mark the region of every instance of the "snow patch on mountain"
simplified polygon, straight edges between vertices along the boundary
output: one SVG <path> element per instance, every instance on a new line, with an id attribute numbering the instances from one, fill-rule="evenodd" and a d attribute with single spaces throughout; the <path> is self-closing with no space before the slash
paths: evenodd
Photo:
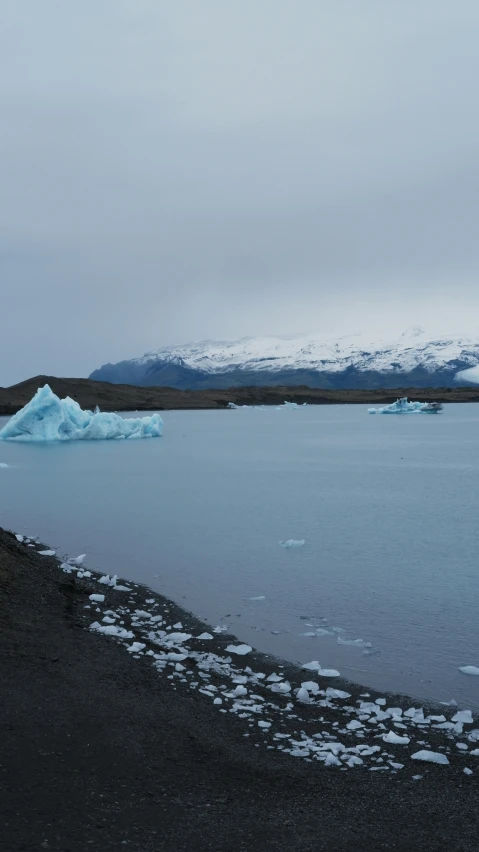
<path id="1" fill-rule="evenodd" d="M 454 371 L 455 367 L 461 368 L 458 375 L 469 381 L 479 381 L 479 338 L 459 337 L 434 337 L 427 334 L 420 326 L 413 326 L 395 340 L 380 338 L 373 339 L 364 335 L 351 335 L 340 337 L 317 335 L 278 337 L 249 337 L 236 341 L 204 341 L 199 343 L 167 346 L 133 359 L 129 363 L 147 368 L 151 364 L 161 362 L 180 365 L 205 373 L 224 373 L 233 369 L 275 372 L 306 369 L 332 373 L 342 372 L 352 367 L 360 371 L 375 371 L 383 373 L 405 373 L 420 367 L 432 373 L 443 370 Z M 467 368 L 478 366 L 475 377 L 466 378 Z"/>

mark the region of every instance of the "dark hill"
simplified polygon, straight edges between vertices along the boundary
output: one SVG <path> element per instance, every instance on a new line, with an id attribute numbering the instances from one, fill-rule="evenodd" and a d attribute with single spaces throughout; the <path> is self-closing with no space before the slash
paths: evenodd
<path id="1" fill-rule="evenodd" d="M 400 396 L 406 396 L 421 401 L 462 402 L 479 402 L 479 387 L 364 389 L 319 389 L 306 386 L 276 386 L 231 388 L 227 389 L 183 390 L 167 387 L 141 387 L 100 382 L 89 379 L 59 378 L 48 376 L 37 376 L 7 388 L 0 388 L 0 415 L 11 415 L 24 406 L 32 397 L 39 387 L 48 384 L 59 397 L 69 396 L 79 402 L 82 408 L 93 409 L 98 405 L 102 411 L 136 411 L 186 409 L 224 409 L 230 401 L 240 405 L 279 405 L 285 400 L 299 403 L 326 404 L 387 404 L 396 400 Z"/>

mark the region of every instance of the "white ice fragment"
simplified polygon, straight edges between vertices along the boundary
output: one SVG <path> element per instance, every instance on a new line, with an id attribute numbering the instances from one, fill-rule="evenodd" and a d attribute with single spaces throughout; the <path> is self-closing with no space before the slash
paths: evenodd
<path id="1" fill-rule="evenodd" d="M 363 760 L 362 759 L 358 757 L 353 755 L 347 761 L 347 765 L 352 768 L 353 767 L 357 765 L 361 765 L 363 764 Z"/>
<path id="2" fill-rule="evenodd" d="M 234 697 L 238 697 L 248 695 L 248 691 L 244 686 L 240 685 L 239 685 L 233 690 L 232 694 Z"/>
<path id="3" fill-rule="evenodd" d="M 103 622 L 107 624 L 114 624 L 116 619 L 109 616 L 104 616 L 102 619 Z"/>
<path id="4" fill-rule="evenodd" d="M 207 632 L 205 632 L 203 633 L 197 637 L 200 640 L 210 640 L 214 638 L 213 635 Z"/>
<path id="5" fill-rule="evenodd" d="M 127 639 L 134 638 L 133 632 L 127 630 L 119 626 L 113 625 L 101 625 L 97 622 L 95 622 L 90 625 L 90 629 L 107 635 L 118 636 L 116 637 Z"/>
<path id="6" fill-rule="evenodd" d="M 445 754 L 440 753 L 427 750 L 421 750 L 411 755 L 412 759 L 421 761 L 434 763 L 444 765 L 448 765 L 449 761 Z"/>
<path id="7" fill-rule="evenodd" d="M 223 625 L 218 625 L 213 629 L 213 633 L 218 634 L 220 634 L 224 632 L 227 632 L 228 629 L 227 626 Z"/>
<path id="8" fill-rule="evenodd" d="M 216 697 L 213 702 L 214 705 L 221 705 L 223 702 L 222 698 Z"/>
<path id="9" fill-rule="evenodd" d="M 475 749 L 470 752 L 470 755 L 477 756 L 479 756 L 479 749 Z"/>
<path id="10" fill-rule="evenodd" d="M 20 541 L 20 543 L 24 541 L 24 536 L 19 534 L 16 534 L 15 537 L 16 538 L 19 543 Z"/>
<path id="11" fill-rule="evenodd" d="M 333 677 L 340 676 L 339 671 L 331 669 L 323 669 L 318 661 L 312 661 L 302 665 L 302 669 L 308 670 L 317 671 L 319 675 L 329 677 Z"/>
<path id="12" fill-rule="evenodd" d="M 68 559 L 67 561 L 69 565 L 76 566 L 81 566 L 86 558 L 86 554 L 82 554 L 77 557 Z"/>
<path id="13" fill-rule="evenodd" d="M 400 736 L 393 732 L 394 731 L 390 731 L 382 737 L 383 741 L 388 743 L 406 745 L 410 743 L 410 738 L 406 736 Z"/>
<path id="14" fill-rule="evenodd" d="M 305 689 L 309 692 L 311 692 L 316 695 L 320 690 L 319 685 L 317 682 L 313 681 L 308 681 L 306 682 L 302 682 L 301 687 Z"/>
<path id="15" fill-rule="evenodd" d="M 304 664 L 303 664 L 302 668 L 307 670 L 318 671 L 318 673 L 321 669 L 321 664 L 317 661 L 311 661 L 311 662 Z"/>
<path id="16" fill-rule="evenodd" d="M 182 644 L 192 638 L 191 634 L 184 633 L 180 632 L 172 632 L 174 633 L 167 634 L 163 637 L 164 641 L 169 644 Z"/>
<path id="17" fill-rule="evenodd" d="M 283 680 L 283 676 L 279 676 L 275 673 L 274 672 L 265 679 L 269 682 L 278 682 Z"/>
<path id="18" fill-rule="evenodd" d="M 337 765 L 341 765 L 341 763 L 339 759 L 332 753 L 334 752 L 329 752 L 324 762 L 324 765 L 327 766 Z"/>
<path id="19" fill-rule="evenodd" d="M 403 768 L 404 766 L 405 765 L 397 762 L 394 762 L 390 760 L 389 762 L 391 767 L 398 770 Z"/>
<path id="20" fill-rule="evenodd" d="M 101 584 L 107 585 L 112 587 L 116 586 L 117 580 L 117 575 L 113 575 L 111 578 L 110 575 L 105 575 L 100 578 L 99 577 L 98 583 Z"/>
<path id="21" fill-rule="evenodd" d="M 305 539 L 299 540 L 290 539 L 285 541 L 280 541 L 279 544 L 284 548 L 297 548 L 303 546 L 305 543 Z"/>
<path id="22" fill-rule="evenodd" d="M 9 468 L 9 465 L 6 463 L 0 463 L 0 468 L 5 468 L 3 469 Z"/>
<path id="23" fill-rule="evenodd" d="M 352 730 L 356 730 L 360 729 L 364 727 L 362 723 L 356 720 L 351 720 L 346 726 L 347 729 Z"/>
<path id="24" fill-rule="evenodd" d="M 465 767 L 463 771 L 465 775 L 472 775 L 473 773 L 473 772 L 470 768 L 466 767 Z"/>
<path id="25" fill-rule="evenodd" d="M 55 550 L 46 549 L 48 550 L 37 551 L 39 555 L 48 556 L 53 556 L 57 553 L 56 552 Z"/>
<path id="26" fill-rule="evenodd" d="M 49 386 L 45 386 L 37 390 L 32 400 L 10 419 L 0 432 L 0 439 L 25 442 L 42 441 L 93 440 L 103 439 L 156 437 L 162 434 L 163 422 L 159 414 L 135 419 L 128 419 L 114 413 L 100 413 L 98 409 L 94 412 L 83 410 L 77 402 L 68 397 L 62 400 L 54 394 Z"/>
<path id="27" fill-rule="evenodd" d="M 131 646 L 127 647 L 128 654 L 129 653 L 137 653 L 145 648 L 147 646 L 143 643 L 137 642 L 133 642 Z"/>
<path id="28" fill-rule="evenodd" d="M 379 706 L 385 706 L 387 702 L 386 703 L 386 699 L 382 698 L 378 698 L 377 700 L 376 698 L 375 704 Z"/>
<path id="29" fill-rule="evenodd" d="M 90 600 L 96 602 L 101 603 L 105 601 L 105 596 L 100 594 L 90 594 L 89 597 Z"/>
<path id="30" fill-rule="evenodd" d="M 456 747 L 460 750 L 465 751 L 469 750 L 467 744 L 463 743 L 456 743 Z"/>
<path id="31" fill-rule="evenodd" d="M 473 719 L 472 714 L 470 710 L 463 710 L 457 712 L 451 719 L 452 722 L 459 722 L 465 724 L 473 724 Z"/>
<path id="32" fill-rule="evenodd" d="M 297 688 L 296 694 L 297 700 L 303 703 L 310 703 L 311 699 L 308 690 L 303 687 L 302 687 L 298 689 Z"/>
<path id="33" fill-rule="evenodd" d="M 351 697 L 351 694 L 331 687 L 326 688 L 326 696 L 330 698 L 346 699 Z"/>
<path id="34" fill-rule="evenodd" d="M 178 630 L 182 630 L 183 628 L 183 626 L 181 622 L 177 622 L 177 623 L 173 625 L 173 629 Z"/>
<path id="35" fill-rule="evenodd" d="M 242 656 L 246 655 L 252 651 L 252 647 L 246 644 L 241 644 L 236 646 L 234 645 L 230 645 L 225 648 L 228 653 L 233 653 Z"/>
<path id="36" fill-rule="evenodd" d="M 288 694 L 291 690 L 291 686 L 289 682 L 285 681 L 286 682 L 273 683 L 270 688 L 272 692 L 283 694 Z"/>
<path id="37" fill-rule="evenodd" d="M 255 601 L 264 600 L 265 598 L 265 596 L 264 595 L 260 595 L 258 596 L 254 596 L 249 598 L 250 600 Z"/>
<path id="38" fill-rule="evenodd" d="M 259 720 L 258 723 L 258 727 L 265 729 L 269 728 L 271 727 L 271 723 L 263 720 Z"/>
<path id="39" fill-rule="evenodd" d="M 479 667 L 468 665 L 469 666 L 460 667 L 458 670 L 464 674 L 472 676 L 479 676 Z"/>
<path id="40" fill-rule="evenodd" d="M 362 639 L 348 639 L 337 636 L 337 644 L 350 646 L 354 646 L 368 648 L 372 647 L 371 643 L 367 642 Z"/>

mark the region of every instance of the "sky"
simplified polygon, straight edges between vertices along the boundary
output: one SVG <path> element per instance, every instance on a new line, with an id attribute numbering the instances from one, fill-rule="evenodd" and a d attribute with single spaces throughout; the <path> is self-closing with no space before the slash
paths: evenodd
<path id="1" fill-rule="evenodd" d="M 477 333 L 479 302 L 479 112 L 477 108 L 479 5 L 476 0 L 295 0 L 167 0 L 41 0 L 0 0 L 0 113 L 0 384 L 5 386 L 34 375 L 85 376 L 104 363 L 136 356 L 168 344 L 211 338 L 232 339 L 249 335 L 309 333 L 340 335 L 359 332 L 395 334 L 417 322 L 433 333 Z"/>

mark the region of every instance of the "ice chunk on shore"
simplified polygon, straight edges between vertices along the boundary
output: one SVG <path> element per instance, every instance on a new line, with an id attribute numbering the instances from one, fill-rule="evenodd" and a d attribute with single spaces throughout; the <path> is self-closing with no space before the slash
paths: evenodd
<path id="1" fill-rule="evenodd" d="M 67 563 L 71 566 L 81 566 L 86 558 L 86 554 L 82 554 L 77 557 L 71 558 L 67 560 Z"/>
<path id="2" fill-rule="evenodd" d="M 94 631 L 102 633 L 106 635 L 110 635 L 125 639 L 134 639 L 134 635 L 132 631 L 129 631 L 119 626 L 113 625 L 101 625 L 97 622 L 95 622 L 90 625 L 90 629 Z"/>
<path id="3" fill-rule="evenodd" d="M 410 741 L 410 738 L 406 736 L 400 736 L 391 731 L 390 730 L 387 734 L 383 735 L 383 739 L 386 743 L 407 745 Z"/>
<path id="4" fill-rule="evenodd" d="M 247 654 L 252 651 L 252 647 L 246 644 L 241 644 L 236 646 L 234 645 L 228 645 L 225 650 L 229 653 L 233 653 L 242 656 Z"/>
<path id="5" fill-rule="evenodd" d="M 295 548 L 303 546 L 305 543 L 305 539 L 299 540 L 290 539 L 286 541 L 280 541 L 279 544 L 284 548 Z"/>
<path id="6" fill-rule="evenodd" d="M 452 722 L 459 722 L 465 724 L 473 724 L 473 719 L 472 714 L 470 710 L 463 710 L 457 712 L 451 719 Z"/>
<path id="7" fill-rule="evenodd" d="M 422 750 L 417 752 L 412 755 L 412 759 L 444 765 L 448 765 L 449 761 L 445 754 L 440 753 L 427 750 Z"/>
<path id="8" fill-rule="evenodd" d="M 469 666 L 460 667 L 458 670 L 464 674 L 472 676 L 479 676 L 479 667 L 468 665 Z"/>
<path id="9" fill-rule="evenodd" d="M 127 419 L 113 413 L 101 413 L 98 408 L 93 412 L 82 409 L 77 402 L 68 397 L 62 400 L 54 394 L 49 386 L 38 389 L 30 402 L 9 420 L 0 433 L 0 440 L 33 441 L 98 440 L 107 439 L 157 437 L 162 435 L 163 421 L 158 413 L 147 417 Z"/>
<path id="10" fill-rule="evenodd" d="M 318 661 L 312 661 L 309 663 L 303 664 L 301 668 L 308 670 L 317 671 L 319 675 L 327 677 L 339 677 L 340 675 L 339 671 L 332 669 L 323 669 Z"/>
<path id="11" fill-rule="evenodd" d="M 40 555 L 47 556 L 53 556 L 57 553 L 55 552 L 57 551 L 48 549 L 46 550 L 38 551 L 39 556 Z"/>

